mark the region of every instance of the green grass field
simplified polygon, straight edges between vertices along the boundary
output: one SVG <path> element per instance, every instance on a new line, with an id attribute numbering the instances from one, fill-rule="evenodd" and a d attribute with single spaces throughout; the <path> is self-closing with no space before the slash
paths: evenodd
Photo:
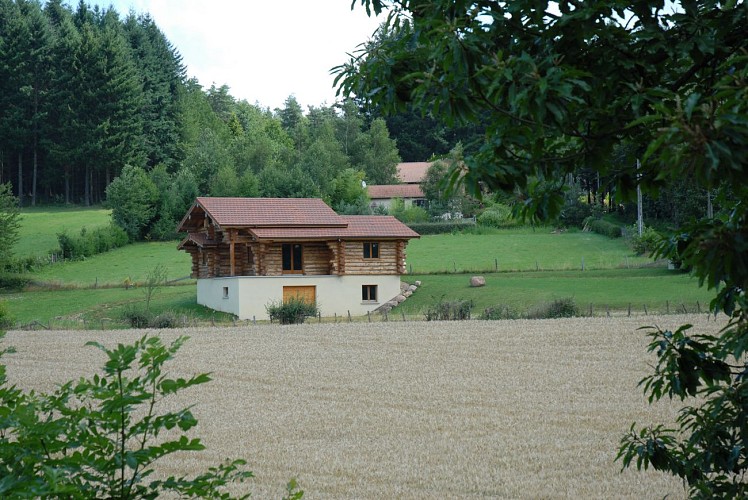
<path id="1" fill-rule="evenodd" d="M 706 311 L 714 294 L 704 288 L 700 288 L 696 279 L 685 273 L 660 269 L 623 269 L 588 271 L 561 271 L 515 272 L 482 274 L 486 279 L 486 287 L 470 287 L 470 274 L 416 275 L 404 276 L 404 281 L 412 283 L 419 279 L 422 283 L 421 288 L 399 307 L 407 314 L 413 315 L 420 314 L 440 300 L 474 300 L 476 316 L 487 307 L 507 305 L 519 312 L 525 312 L 534 305 L 568 297 L 573 298 L 582 312 L 588 312 L 589 304 L 593 304 L 593 313 L 599 314 L 608 308 L 619 311 L 628 310 L 629 305 L 636 311 L 643 313 L 645 305 L 649 313 L 656 312 L 665 313 L 669 302 L 670 312 L 674 312 L 685 304 L 689 312 L 696 312 L 697 302 L 702 311 Z"/>
<path id="2" fill-rule="evenodd" d="M 474 316 L 489 306 L 506 305 L 522 313 L 538 304 L 571 296 L 586 314 L 591 303 L 595 313 L 627 310 L 630 303 L 634 311 L 666 312 L 668 303 L 672 313 L 686 305 L 689 311 L 695 311 L 697 302 L 705 312 L 713 294 L 697 286 L 696 281 L 687 275 L 654 266 L 648 258 L 635 256 L 623 240 L 582 232 L 556 233 L 547 228 L 520 228 L 485 234 L 434 235 L 411 241 L 407 251 L 409 274 L 404 281 L 422 280 L 422 288 L 396 311 L 413 319 L 422 318 L 425 310 L 440 300 L 474 300 Z M 21 324 L 58 322 L 76 325 L 114 325 L 126 307 L 145 302 L 142 288 L 128 289 L 123 288 L 126 279 L 141 284 L 149 271 L 160 265 L 166 267 L 168 280 L 181 280 L 190 274 L 190 257 L 176 249 L 176 241 L 134 244 L 80 261 L 71 261 L 43 267 L 32 273 L 33 290 L 1 296 L 14 320 Z M 64 229 L 72 231 L 109 224 L 109 211 L 101 209 L 24 209 L 20 242 L 16 250 L 17 255 L 34 255 L 56 246 L 56 234 Z M 168 311 L 199 318 L 215 317 L 228 322 L 228 316 L 213 313 L 197 305 L 195 281 L 187 280 L 160 290 L 151 305 L 154 312 Z M 478 272 L 486 277 L 487 285 L 481 288 L 469 288 L 469 277 Z M 493 272 L 497 263 L 499 272 Z"/>
<path id="3" fill-rule="evenodd" d="M 177 242 L 152 242 L 131 244 L 81 261 L 69 261 L 42 268 L 33 274 L 33 280 L 61 285 L 91 286 L 95 284 L 102 285 L 122 285 L 128 277 L 131 281 L 140 282 L 144 280 L 148 272 L 158 265 L 165 266 L 167 273 L 167 279 L 172 280 L 187 277 L 190 273 L 191 262 L 188 254 L 177 250 Z"/>
<path id="4" fill-rule="evenodd" d="M 13 248 L 16 257 L 31 256 L 44 256 L 58 247 L 57 234 L 66 230 L 72 233 L 77 233 L 84 227 L 91 229 L 109 224 L 111 220 L 111 211 L 100 207 L 38 207 L 34 208 L 24 208 L 21 212 L 21 225 L 18 244 Z"/>
<path id="5" fill-rule="evenodd" d="M 612 239 L 590 232 L 556 232 L 544 227 L 539 229 L 525 228 L 503 230 L 496 233 L 483 235 L 467 234 L 427 235 L 409 243 L 407 249 L 408 270 L 412 274 L 454 272 L 493 271 L 498 263 L 498 271 L 559 270 L 581 270 L 583 260 L 587 270 L 635 267 L 651 264 L 651 259 L 635 255 L 622 239 Z"/>

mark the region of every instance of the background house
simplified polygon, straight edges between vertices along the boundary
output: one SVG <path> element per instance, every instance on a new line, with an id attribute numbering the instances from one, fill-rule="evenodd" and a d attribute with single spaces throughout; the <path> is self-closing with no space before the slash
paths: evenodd
<path id="1" fill-rule="evenodd" d="M 197 302 L 216 310 L 235 314 L 241 319 L 267 319 L 266 305 L 296 296 L 316 302 L 323 315 L 344 314 L 361 315 L 373 310 L 400 293 L 400 276 L 406 272 L 405 250 L 408 240 L 420 236 L 392 216 L 340 216 L 319 199 L 243 198 L 205 198 L 198 198 L 180 223 L 177 231 L 189 233 L 177 248 L 190 253 L 192 260 L 192 277 L 197 279 Z"/>
<path id="2" fill-rule="evenodd" d="M 401 183 L 388 185 L 371 185 L 367 188 L 372 208 L 381 207 L 389 209 L 393 199 L 398 198 L 402 199 L 406 207 L 413 205 L 420 206 L 424 206 L 426 201 L 420 185 L 433 162 L 404 162 L 397 165 L 397 176 Z"/>

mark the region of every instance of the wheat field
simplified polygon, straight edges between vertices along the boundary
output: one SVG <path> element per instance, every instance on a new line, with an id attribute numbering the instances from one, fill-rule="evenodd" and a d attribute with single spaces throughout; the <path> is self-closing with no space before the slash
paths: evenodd
<path id="1" fill-rule="evenodd" d="M 641 424 L 673 421 L 678 406 L 665 401 L 649 407 L 637 384 L 655 358 L 644 351 L 648 339 L 637 327 L 655 324 L 666 329 L 690 322 L 702 331 L 717 332 L 722 324 L 701 316 L 679 316 L 550 320 L 320 324 L 290 326 L 264 325 L 236 328 L 153 331 L 167 341 L 183 333 L 191 337 L 168 368 L 173 376 L 212 371 L 214 381 L 182 393 L 170 406 L 195 404 L 194 412 L 200 422 L 192 434 L 204 440 L 208 450 L 164 462 L 163 474 L 197 472 L 228 458 L 246 458 L 257 477 L 243 485 L 256 498 L 281 498 L 287 480 L 295 476 L 308 498 L 642 498 L 683 497 L 681 482 L 655 472 L 621 471 L 614 459 L 620 437 L 634 421 Z M 104 353 L 83 343 L 95 339 L 109 346 L 138 339 L 145 331 L 11 331 L 3 344 L 15 346 L 17 353 L 5 357 L 10 381 L 26 389 L 52 390 L 57 382 L 87 375 L 104 362 Z"/>

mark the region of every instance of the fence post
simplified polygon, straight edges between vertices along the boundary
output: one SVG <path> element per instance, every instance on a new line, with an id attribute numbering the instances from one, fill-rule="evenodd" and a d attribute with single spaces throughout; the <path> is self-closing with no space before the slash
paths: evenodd
<path id="1" fill-rule="evenodd" d="M 404 311 L 401 311 L 402 315 L 403 322 L 407 321 L 406 320 Z"/>
<path id="2" fill-rule="evenodd" d="M 253 314 L 253 317 L 252 319 L 253 325 L 257 326 L 256 325 L 256 318 Z"/>
<path id="3" fill-rule="evenodd" d="M 591 302 L 589 305 L 589 317 L 592 317 L 593 313 L 593 306 Z"/>
<path id="4" fill-rule="evenodd" d="M 628 306 L 628 317 L 632 316 L 631 315 L 631 303 L 629 303 Z"/>
<path id="5" fill-rule="evenodd" d="M 371 316 L 370 311 L 367 311 L 367 314 L 368 322 L 371 323 Z"/>
<path id="6" fill-rule="evenodd" d="M 609 305 L 606 304 L 606 313 L 607 317 L 610 317 L 610 312 Z"/>
<path id="7" fill-rule="evenodd" d="M 388 320 L 388 313 L 385 309 L 384 314 L 384 321 L 387 322 Z"/>
<path id="8" fill-rule="evenodd" d="M 334 316 L 334 323 L 338 324 L 337 323 L 337 315 L 335 311 Z"/>
<path id="9" fill-rule="evenodd" d="M 347 311 L 348 315 L 348 319 L 349 323 L 352 322 L 350 311 L 350 310 Z"/>
<path id="10" fill-rule="evenodd" d="M 697 313 L 701 313 L 700 303 L 697 299 Z"/>
<path id="11" fill-rule="evenodd" d="M 647 307 L 645 303 L 644 305 L 644 312 L 645 316 L 648 315 Z"/>

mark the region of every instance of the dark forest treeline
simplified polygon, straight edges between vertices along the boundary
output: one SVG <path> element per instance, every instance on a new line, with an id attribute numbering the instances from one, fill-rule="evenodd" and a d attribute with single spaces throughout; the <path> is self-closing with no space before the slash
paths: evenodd
<path id="1" fill-rule="evenodd" d="M 271 110 L 233 98 L 227 86 L 203 88 L 193 79 L 188 79 L 181 57 L 148 14 L 131 13 L 123 19 L 113 10 L 93 8 L 81 1 L 74 9 L 57 0 L 43 2 L 24 0 L 0 0 L 0 183 L 10 182 L 23 205 L 54 202 L 90 204 L 105 202 L 109 185 L 129 167 L 127 179 L 139 179 L 156 187 L 155 216 L 145 231 L 160 223 L 162 233 L 180 218 L 195 195 L 238 196 L 318 196 L 343 209 L 363 203 L 361 180 L 372 184 L 393 182 L 400 156 L 384 120 L 364 116 L 353 102 L 303 109 L 291 95 L 281 109 Z"/>

